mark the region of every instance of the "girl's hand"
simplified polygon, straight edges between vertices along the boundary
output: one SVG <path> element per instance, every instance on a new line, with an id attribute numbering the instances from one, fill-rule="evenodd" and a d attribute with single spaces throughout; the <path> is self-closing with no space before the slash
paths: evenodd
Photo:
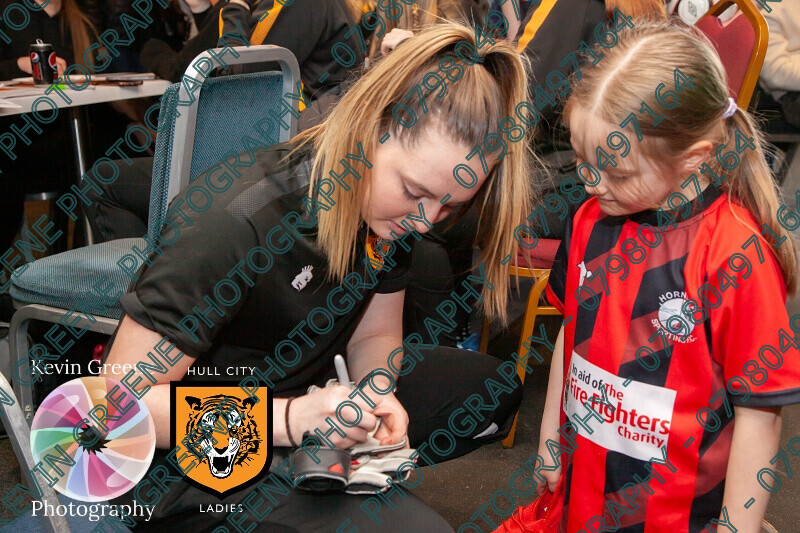
<path id="1" fill-rule="evenodd" d="M 398 28 L 395 28 L 385 35 L 381 43 L 381 54 L 384 56 L 388 55 L 391 51 L 403 41 L 414 36 L 414 32 Z"/>
<path id="2" fill-rule="evenodd" d="M 331 431 L 327 438 L 338 448 L 346 449 L 367 440 L 367 434 L 374 429 L 378 421 L 377 417 L 363 399 L 356 395 L 353 399 L 349 397 L 351 389 L 343 386 L 333 386 L 322 388 L 312 393 L 296 398 L 293 403 L 290 410 L 289 429 L 295 441 L 300 443 L 303 435 L 307 431 L 313 434 L 315 429 L 319 429 L 322 433 L 327 433 L 331 427 L 326 420 L 329 416 L 345 434 L 344 438 L 336 431 Z M 336 411 L 339 405 L 346 401 L 354 402 L 361 408 L 362 418 L 355 427 L 347 427 L 339 422 L 336 416 Z M 342 416 L 347 420 L 354 420 L 355 414 L 352 407 L 343 410 Z"/>
<path id="3" fill-rule="evenodd" d="M 537 493 L 541 496 L 547 488 L 550 492 L 555 492 L 561 473 L 562 468 L 559 462 L 559 466 L 552 470 L 548 470 L 542 469 L 539 471 L 545 479 L 546 483 L 541 483 L 537 489 Z M 538 453 L 542 458 L 546 467 L 552 467 L 554 463 L 553 462 L 547 446 L 543 444 L 545 440 L 543 437 L 540 441 Z M 559 436 L 557 434 L 553 440 L 558 440 Z"/>

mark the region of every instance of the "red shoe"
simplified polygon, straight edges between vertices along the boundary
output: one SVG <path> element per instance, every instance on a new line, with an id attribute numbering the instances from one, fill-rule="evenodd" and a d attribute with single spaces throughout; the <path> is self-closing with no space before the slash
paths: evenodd
<path id="1" fill-rule="evenodd" d="M 563 508 L 562 482 L 560 480 L 554 492 L 547 491 L 529 505 L 518 507 L 507 520 L 502 523 L 493 533 L 557 533 L 560 525 Z"/>

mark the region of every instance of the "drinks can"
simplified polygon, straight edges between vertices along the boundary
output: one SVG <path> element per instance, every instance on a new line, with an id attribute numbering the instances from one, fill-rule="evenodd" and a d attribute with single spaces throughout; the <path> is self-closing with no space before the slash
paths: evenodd
<path id="1" fill-rule="evenodd" d="M 38 38 L 36 43 L 30 45 L 30 56 L 34 85 L 49 85 L 53 83 L 57 77 L 57 72 L 56 55 L 51 44 L 44 43 Z"/>

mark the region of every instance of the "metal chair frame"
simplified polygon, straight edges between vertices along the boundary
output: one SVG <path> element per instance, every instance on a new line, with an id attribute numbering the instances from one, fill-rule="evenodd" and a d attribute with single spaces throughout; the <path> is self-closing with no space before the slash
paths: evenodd
<path id="1" fill-rule="evenodd" d="M 751 0 L 723 0 L 712 6 L 709 10 L 696 24 L 709 17 L 716 18 L 730 7 L 734 5 L 738 7 L 743 16 L 747 18 L 754 30 L 755 40 L 744 79 L 736 97 L 737 104 L 742 109 L 747 109 L 758 82 L 758 80 L 765 57 L 768 43 L 769 30 L 766 21 Z"/>
<path id="2" fill-rule="evenodd" d="M 524 384 L 526 373 L 523 353 L 526 348 L 525 343 L 533 332 L 536 320 L 538 316 L 561 315 L 555 307 L 540 305 L 540 299 L 549 281 L 550 269 L 531 268 L 515 266 L 510 266 L 510 275 L 535 279 L 534 284 L 528 295 L 517 352 L 522 360 L 517 360 L 516 367 L 520 381 Z M 481 334 L 480 352 L 486 353 L 488 348 L 490 323 L 485 318 Z M 513 447 L 518 420 L 518 411 L 515 415 L 512 427 L 506 438 L 502 440 L 503 447 L 508 448 Z"/>
<path id="3" fill-rule="evenodd" d="M 10 405 L 0 402 L 0 417 L 10 439 L 15 455 L 20 461 L 23 473 L 23 479 L 30 488 L 35 490 L 36 483 L 41 491 L 41 500 L 50 506 L 58 506 L 59 502 L 55 492 L 41 474 L 32 470 L 36 465 L 31 452 L 30 437 L 30 428 L 18 401 Z M 54 515 L 45 517 L 45 530 L 49 533 L 69 533 L 70 529 L 66 517 Z M 11 386 L 4 376 L 0 373 L 0 387 L 4 397 L 16 400 Z M 26 476 L 37 476 L 35 483 Z"/>

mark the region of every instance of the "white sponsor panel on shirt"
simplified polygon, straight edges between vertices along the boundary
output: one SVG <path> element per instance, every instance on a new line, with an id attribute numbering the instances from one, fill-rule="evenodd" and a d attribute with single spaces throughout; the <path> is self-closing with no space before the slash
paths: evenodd
<path id="1" fill-rule="evenodd" d="M 571 421 L 573 413 L 582 418 L 586 417 L 588 411 L 583 403 L 593 396 L 602 397 L 601 387 L 605 390 L 610 406 L 599 402 L 593 404 L 593 408 L 604 418 L 603 424 L 590 418 L 587 423 L 593 430 L 591 434 L 576 424 L 581 435 L 587 439 L 607 449 L 625 454 L 631 457 L 647 461 L 654 457 L 662 457 L 661 446 L 667 446 L 676 395 L 675 390 L 631 380 L 627 386 L 622 386 L 626 380 L 591 363 L 573 351 L 564 392 L 564 410 Z"/>

